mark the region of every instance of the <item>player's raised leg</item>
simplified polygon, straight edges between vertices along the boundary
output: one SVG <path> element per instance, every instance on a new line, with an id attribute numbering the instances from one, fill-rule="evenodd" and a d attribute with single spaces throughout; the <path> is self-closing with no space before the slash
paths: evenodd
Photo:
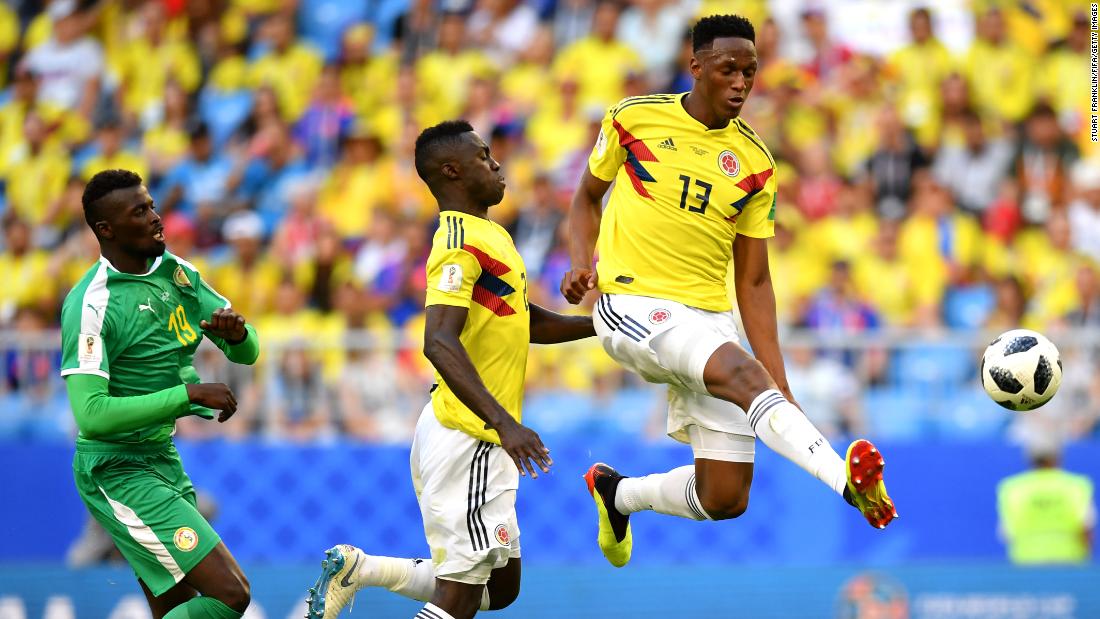
<path id="1" fill-rule="evenodd" d="M 704 379 L 707 390 L 714 396 L 738 405 L 747 413 L 749 422 L 757 435 L 765 444 L 816 477 L 860 510 L 872 526 L 883 529 L 897 514 L 882 481 L 884 460 L 870 442 L 862 439 L 853 443 L 847 454 L 847 460 L 842 459 L 800 409 L 777 390 L 771 378 L 761 364 L 738 345 L 728 341 L 713 353 L 704 370 Z"/>

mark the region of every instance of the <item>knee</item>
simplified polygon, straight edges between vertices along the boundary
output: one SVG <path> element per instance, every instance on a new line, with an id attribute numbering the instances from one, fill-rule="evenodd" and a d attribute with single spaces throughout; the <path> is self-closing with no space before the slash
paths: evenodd
<path id="1" fill-rule="evenodd" d="M 708 363 L 704 372 L 704 382 L 713 395 L 732 402 L 744 408 L 748 406 L 754 396 L 771 387 L 771 379 L 762 365 L 754 358 L 744 355 L 729 354 Z"/>
<path id="2" fill-rule="evenodd" d="M 737 518 L 746 512 L 748 507 L 748 493 L 742 493 L 737 495 L 717 497 L 704 496 L 700 497 L 700 502 L 702 507 L 713 520 L 724 520 Z"/>
<path id="3" fill-rule="evenodd" d="M 227 606 L 238 612 L 243 613 L 249 606 L 251 599 L 250 582 L 242 573 L 238 578 L 234 579 L 231 584 L 224 593 L 224 599 L 220 600 Z"/>
<path id="4" fill-rule="evenodd" d="M 503 591 L 497 590 L 492 591 L 489 597 L 489 610 L 498 610 L 503 609 L 509 606 L 518 598 L 520 590 L 518 581 L 515 586 L 507 588 Z"/>

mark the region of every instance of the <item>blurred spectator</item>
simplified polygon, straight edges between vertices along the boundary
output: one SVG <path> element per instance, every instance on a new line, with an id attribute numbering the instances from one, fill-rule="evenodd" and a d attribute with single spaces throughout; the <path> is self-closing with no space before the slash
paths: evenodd
<path id="1" fill-rule="evenodd" d="M 47 252 L 33 247 L 30 227 L 27 223 L 17 218 L 8 218 L 3 222 L 4 240 L 4 250 L 0 255 L 0 272 L 4 273 L 5 284 L 0 288 L 0 325 L 10 323 L 20 308 L 33 308 L 37 311 L 55 312 L 57 310 L 51 305 L 57 302 L 55 286 L 51 285 L 53 280 L 48 276 L 49 256 Z"/>
<path id="2" fill-rule="evenodd" d="M 277 288 L 282 276 L 282 269 L 272 255 L 263 251 L 264 223 L 258 215 L 250 211 L 242 211 L 230 215 L 222 225 L 221 235 L 229 245 L 229 252 L 222 264 L 212 271 L 210 279 L 217 290 L 247 290 L 248 294 L 238 295 L 234 302 L 235 309 L 249 320 L 254 321 L 271 309 Z"/>
<path id="3" fill-rule="evenodd" d="M 232 162 L 223 152 L 215 150 L 206 124 L 199 124 L 190 130 L 188 154 L 168 171 L 158 192 L 163 213 L 176 211 L 194 221 L 198 230 L 200 247 L 210 247 L 216 239 L 221 219 L 225 216 L 225 202 L 228 196 L 228 185 L 233 166 Z"/>
<path id="4" fill-rule="evenodd" d="M 795 393 L 801 407 L 813 423 L 827 438 L 834 439 L 844 436 L 859 436 L 866 430 L 860 407 L 860 382 L 849 368 L 829 357 L 817 355 L 812 347 L 799 345 L 788 348 L 785 355 L 787 376 L 793 393 Z"/>
<path id="5" fill-rule="evenodd" d="M 440 16 L 436 8 L 436 0 L 410 0 L 408 9 L 398 20 L 395 26 L 395 43 L 400 52 L 400 64 L 407 65 L 414 63 L 423 55 L 431 50 L 437 40 Z"/>
<path id="6" fill-rule="evenodd" d="M 932 14 L 927 7 L 917 7 L 909 13 L 908 23 L 911 41 L 888 56 L 888 69 L 898 83 L 898 109 L 905 124 L 912 129 L 923 146 L 925 142 L 920 138 L 930 133 L 936 123 L 941 85 L 951 71 L 955 63 L 949 51 L 934 34 Z"/>
<path id="7" fill-rule="evenodd" d="M 296 41 L 293 18 L 287 14 L 277 13 L 265 19 L 262 26 L 266 51 L 250 65 L 247 79 L 250 86 L 256 88 L 266 85 L 272 87 L 278 98 L 280 111 L 287 122 L 296 121 L 305 109 L 316 82 L 321 73 L 322 59 L 318 52 L 303 42 Z"/>
<path id="8" fill-rule="evenodd" d="M 52 33 L 48 40 L 30 50 L 23 60 L 27 69 L 42 78 L 38 94 L 40 100 L 67 109 L 76 109 L 84 118 L 90 118 L 98 101 L 101 77 L 104 70 L 103 48 L 99 42 L 86 34 L 88 21 L 85 15 L 80 11 L 76 0 L 54 0 L 48 6 L 48 14 L 52 22 Z"/>
<path id="9" fill-rule="evenodd" d="M 987 140 L 981 117 L 974 110 L 968 110 L 963 117 L 965 144 L 956 146 L 950 145 L 943 146 L 936 158 L 933 168 L 933 174 L 936 180 L 952 192 L 960 209 L 965 212 L 981 217 L 997 195 L 1003 179 L 1007 175 L 1012 157 L 1012 146 L 1004 139 Z"/>
<path id="10" fill-rule="evenodd" d="M 397 184 L 392 174 L 392 161 L 382 158 L 383 147 L 377 135 L 362 122 L 353 125 L 343 143 L 341 158 L 322 187 L 318 200 L 318 210 L 325 219 L 332 224 L 341 238 L 355 246 L 362 241 L 370 227 L 372 218 L 377 210 L 392 208 Z"/>
<path id="11" fill-rule="evenodd" d="M 834 40 L 830 35 L 828 29 L 827 16 L 825 10 L 816 6 L 810 5 L 801 12 L 801 23 L 803 32 L 811 48 L 811 54 L 804 64 L 805 69 L 820 81 L 828 81 L 839 67 L 848 62 L 853 56 L 852 50 L 845 45 Z"/>
<path id="12" fill-rule="evenodd" d="M 198 57 L 190 41 L 183 37 L 171 37 L 168 31 L 168 15 L 164 4 L 159 2 L 146 2 L 140 6 L 138 24 L 139 32 L 118 46 L 112 62 L 113 68 L 117 69 L 122 108 L 128 119 L 139 119 L 142 126 L 155 126 L 165 118 L 166 86 L 169 81 L 175 82 L 185 94 L 193 93 L 200 83 L 201 69 Z"/>
<path id="13" fill-rule="evenodd" d="M 1052 209 L 1063 207 L 1066 198 L 1070 171 L 1078 157 L 1076 146 L 1066 138 L 1060 127 L 1055 113 L 1049 105 L 1039 103 L 1028 115 L 1013 165 L 1016 178 L 1020 185 L 1022 193 L 1021 211 L 1025 221 L 1039 224 L 1047 219 Z"/>
<path id="14" fill-rule="evenodd" d="M 680 48 L 680 36 L 691 17 L 690 10 L 678 2 L 667 0 L 634 0 L 623 12 L 617 27 L 617 38 L 631 47 L 638 56 L 649 82 L 653 84 L 666 84 L 672 76 L 670 72 Z M 757 40 L 758 55 L 760 38 L 758 34 Z M 767 62 L 766 58 L 761 58 L 761 65 Z"/>
<path id="15" fill-rule="evenodd" d="M 142 142 L 142 156 L 148 163 L 151 175 L 147 182 L 156 185 L 168 171 L 186 156 L 189 144 L 188 130 L 192 120 L 188 95 L 179 84 L 172 79 L 165 84 L 163 96 L 163 108 L 156 121 L 145 130 Z"/>
<path id="16" fill-rule="evenodd" d="M 801 321 L 804 326 L 817 331 L 828 332 L 856 333 L 874 329 L 880 326 L 880 318 L 875 308 L 859 298 L 851 274 L 851 265 L 841 260 L 832 264 L 829 282 L 810 302 Z"/>
<path id="17" fill-rule="evenodd" d="M 1059 448 L 1044 441 L 1028 447 L 1032 470 L 1011 476 L 1001 481 L 997 489 L 997 505 L 1001 532 L 1006 543 L 1009 559 L 1019 565 L 1058 564 L 1083 564 L 1088 562 L 1091 556 L 1096 518 L 1093 484 L 1087 477 L 1067 472 L 1061 468 Z"/>
<path id="18" fill-rule="evenodd" d="M 1074 10 L 1071 29 L 1063 42 L 1053 48 L 1041 63 L 1038 75 L 1040 98 L 1050 104 L 1056 112 L 1065 133 L 1072 138 L 1077 138 L 1078 147 L 1083 150 L 1090 144 L 1086 105 L 1088 84 L 1078 77 L 1088 71 L 1089 17 L 1082 6 Z"/>
<path id="19" fill-rule="evenodd" d="M 1077 197 L 1069 205 L 1068 212 L 1072 233 L 1074 249 L 1092 258 L 1095 262 L 1100 263 L 1100 160 L 1081 160 L 1074 166 L 1072 175 L 1073 189 Z"/>
<path id="20" fill-rule="evenodd" d="M 643 67 L 639 56 L 629 46 L 614 37 L 618 27 L 621 10 L 617 3 L 610 1 L 601 1 L 596 4 L 592 20 L 591 32 L 586 36 L 578 39 L 560 50 L 552 68 L 553 75 L 560 80 L 575 80 L 579 89 L 580 107 L 596 106 L 606 108 L 623 98 L 623 80 L 628 73 L 641 71 Z"/>
<path id="21" fill-rule="evenodd" d="M 1075 274 L 1075 285 L 1079 303 L 1065 317 L 1065 322 L 1071 327 L 1090 327 L 1100 329 L 1100 268 L 1093 264 L 1084 263 L 1079 265 Z M 1100 406 L 1096 407 L 1100 413 Z M 1097 351 L 1098 356 L 1100 356 L 1100 351 Z"/>
<path id="22" fill-rule="evenodd" d="M 375 54 L 371 49 L 374 38 L 374 31 L 368 24 L 359 24 L 347 29 L 344 34 L 339 60 L 341 88 L 344 95 L 351 98 L 355 114 L 361 117 L 368 117 L 379 108 L 392 100 L 395 88 L 398 69 L 398 56 L 395 50 L 387 49 Z"/>
<path id="23" fill-rule="evenodd" d="M 1016 122 L 1021 121 L 1033 106 L 1035 89 L 1034 85 L 1035 65 L 1034 58 L 1007 37 L 1004 14 L 1000 7 L 988 6 L 978 17 L 976 25 L 976 37 L 963 61 L 964 73 L 974 94 L 974 101 L 983 117 L 996 121 Z"/>
<path id="24" fill-rule="evenodd" d="M 795 200 L 799 209 L 808 220 L 813 221 L 834 213 L 838 194 L 841 190 L 842 184 L 838 176 L 832 170 L 825 144 L 818 143 L 802 149 L 799 164 L 798 188 Z"/>
<path id="25" fill-rule="evenodd" d="M 1019 280 L 1013 276 L 1006 276 L 994 281 L 994 292 L 996 301 L 993 310 L 988 317 L 984 326 L 988 332 L 1001 332 L 1011 329 L 1019 328 L 1023 323 L 1023 319 L 1026 309 L 1026 298 L 1023 287 Z"/>
<path id="26" fill-rule="evenodd" d="M 243 169 L 236 170 L 230 177 L 227 186 L 244 205 L 254 208 L 264 221 L 265 234 L 272 235 L 282 219 L 290 211 L 289 188 L 302 180 L 310 174 L 310 170 L 293 143 L 285 126 L 271 126 L 266 141 L 245 163 Z"/>
<path id="27" fill-rule="evenodd" d="M 894 325 L 907 325 L 932 326 L 937 315 L 937 305 L 936 290 L 921 284 L 921 275 L 919 267 L 904 260 L 899 249 L 899 227 L 898 222 L 887 220 L 880 223 L 877 234 L 872 243 L 870 253 L 854 261 L 853 273 L 856 289 L 862 298 L 873 298 L 886 323 Z"/>
<path id="28" fill-rule="evenodd" d="M 556 3 L 552 23 L 555 45 L 559 50 L 565 48 L 574 42 L 588 35 L 592 28 L 594 9 L 593 3 L 588 0 L 561 0 Z"/>
<path id="29" fill-rule="evenodd" d="M 437 48 L 428 52 L 416 62 L 417 88 L 420 96 L 443 117 L 450 118 L 457 116 L 467 98 L 471 80 L 477 77 L 484 77 L 496 71 L 493 60 L 481 50 L 469 46 L 466 18 L 457 12 L 443 15 L 440 22 Z"/>
<path id="30" fill-rule="evenodd" d="M 905 215 L 905 205 L 910 196 L 912 177 L 916 171 L 927 166 L 928 162 L 906 129 L 896 111 L 891 105 L 885 105 L 879 110 L 876 126 L 879 138 L 878 146 L 865 165 L 865 171 L 874 188 L 877 209 L 881 217 L 888 219 L 897 219 Z"/>
<path id="31" fill-rule="evenodd" d="M 546 258 L 555 244 L 559 225 L 564 219 L 562 209 L 557 202 L 553 186 L 549 178 L 544 175 L 538 175 L 534 180 L 529 203 L 525 205 L 515 223 L 512 235 L 516 247 L 530 275 L 542 273 Z"/>
<path id="32" fill-rule="evenodd" d="M 5 191 L 9 212 L 33 227 L 44 226 L 63 227 L 65 222 L 59 218 L 63 215 L 51 207 L 64 190 L 71 166 L 69 156 L 62 147 L 48 143 L 49 130 L 43 118 L 35 112 L 28 112 L 25 117 L 23 128 L 24 143 L 17 147 L 11 154 L 6 166 L 6 184 Z"/>
<path id="33" fill-rule="evenodd" d="M 529 44 L 538 25 L 538 16 L 534 8 L 527 3 L 520 0 L 479 0 L 469 19 L 470 36 L 473 44 L 483 49 L 503 67 L 511 65 L 516 55 Z"/>
<path id="34" fill-rule="evenodd" d="M 502 96 L 513 103 L 515 112 L 522 117 L 528 117 L 538 110 L 543 103 L 552 96 L 553 83 L 548 85 L 545 74 L 546 68 L 552 63 L 555 51 L 552 31 L 545 24 L 534 31 L 531 38 L 519 53 L 517 62 L 502 75 L 500 87 Z"/>
<path id="35" fill-rule="evenodd" d="M 293 132 L 294 138 L 304 151 L 306 163 L 312 167 L 330 168 L 338 158 L 341 139 L 349 130 L 354 120 L 351 103 L 342 90 L 339 67 L 335 65 L 326 65 L 322 71 L 316 86 L 312 101 L 294 127 Z"/>
<path id="36" fill-rule="evenodd" d="M 99 171 L 111 169 L 126 169 L 135 172 L 147 180 L 148 171 L 145 159 L 138 153 L 127 147 L 126 140 L 126 131 L 120 118 L 108 118 L 101 123 L 96 131 L 96 148 L 94 153 L 86 159 L 80 169 L 81 176 L 86 182 Z"/>

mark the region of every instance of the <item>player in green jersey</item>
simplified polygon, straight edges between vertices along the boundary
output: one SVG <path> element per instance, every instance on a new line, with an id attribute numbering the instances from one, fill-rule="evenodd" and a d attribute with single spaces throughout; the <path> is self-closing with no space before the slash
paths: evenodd
<path id="1" fill-rule="evenodd" d="M 127 170 L 106 170 L 93 176 L 82 196 L 85 219 L 96 235 L 102 255 L 65 298 L 62 313 L 62 372 L 79 432 L 73 464 L 76 486 L 91 514 L 108 532 L 137 575 L 155 619 L 239 619 L 250 602 L 249 583 L 225 545 L 196 508 L 195 493 L 171 439 L 178 417 L 194 414 L 224 422 L 237 410 L 235 396 L 224 383 L 201 384 L 191 360 L 204 334 L 235 363 L 254 364 L 259 354 L 258 336 L 226 299 L 211 288 L 190 263 L 167 252 L 160 218 L 140 176 Z"/>

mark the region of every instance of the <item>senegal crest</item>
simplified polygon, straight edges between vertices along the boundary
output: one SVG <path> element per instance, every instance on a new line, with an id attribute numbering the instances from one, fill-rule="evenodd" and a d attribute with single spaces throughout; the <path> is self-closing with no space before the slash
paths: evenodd
<path id="1" fill-rule="evenodd" d="M 181 266 L 177 266 L 177 268 L 174 273 L 173 278 L 174 281 L 177 285 L 185 287 L 190 287 L 191 283 L 185 272 Z"/>

